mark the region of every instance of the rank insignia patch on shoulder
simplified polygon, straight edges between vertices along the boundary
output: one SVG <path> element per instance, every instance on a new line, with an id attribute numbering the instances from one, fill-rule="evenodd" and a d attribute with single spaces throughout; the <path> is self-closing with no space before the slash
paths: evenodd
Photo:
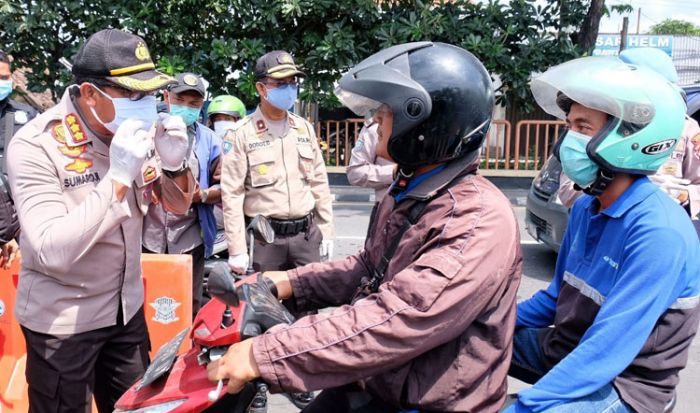
<path id="1" fill-rule="evenodd" d="M 256 131 L 258 132 L 262 132 L 266 130 L 266 126 L 265 122 L 261 119 L 259 119 L 256 123 Z"/>
<path id="2" fill-rule="evenodd" d="M 223 153 L 226 154 L 232 149 L 232 142 L 228 141 L 224 141 L 223 144 Z"/>
<path id="3" fill-rule="evenodd" d="M 76 114 L 70 113 L 65 117 L 65 121 L 68 129 L 68 133 L 71 135 L 73 142 L 77 143 L 81 143 L 87 141 L 88 137 L 84 132 L 79 120 Z"/>

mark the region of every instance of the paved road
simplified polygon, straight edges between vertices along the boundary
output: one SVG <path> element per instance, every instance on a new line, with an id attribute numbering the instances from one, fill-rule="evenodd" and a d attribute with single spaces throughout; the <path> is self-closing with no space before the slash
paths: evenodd
<path id="1" fill-rule="evenodd" d="M 526 232 L 524 226 L 525 209 L 523 199 L 525 191 L 504 191 L 511 201 L 521 229 L 521 238 L 524 261 L 523 277 L 518 293 L 518 299 L 526 299 L 538 290 L 546 287 L 550 281 L 556 260 L 556 254 L 534 240 Z M 337 239 L 335 249 L 335 258 L 340 258 L 354 253 L 359 250 L 362 246 L 372 204 L 368 202 L 341 202 L 334 203 L 334 211 Z M 697 389 L 700 382 L 700 339 L 696 338 L 691 348 L 688 366 L 681 374 L 681 380 L 678 390 L 679 395 L 675 413 L 694 413 L 700 411 L 700 393 Z M 289 413 L 299 411 L 282 395 L 273 395 L 270 400 L 270 413 Z M 516 392 L 527 385 L 512 378 L 509 382 L 509 392 Z"/>

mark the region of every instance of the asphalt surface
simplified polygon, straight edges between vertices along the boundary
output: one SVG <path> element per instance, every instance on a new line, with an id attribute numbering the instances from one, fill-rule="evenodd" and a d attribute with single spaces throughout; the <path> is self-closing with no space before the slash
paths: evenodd
<path id="1" fill-rule="evenodd" d="M 524 227 L 525 201 L 527 194 L 527 182 L 519 181 L 509 181 L 504 179 L 496 182 L 510 201 L 519 223 L 522 249 L 524 260 L 523 275 L 518 292 L 518 300 L 527 299 L 538 290 L 546 287 L 550 282 L 556 261 L 556 254 L 530 237 Z M 371 190 L 342 186 L 333 186 L 332 191 L 335 197 L 334 206 L 334 214 L 337 238 L 335 245 L 334 258 L 339 259 L 352 254 L 362 248 L 374 196 Z M 681 380 L 677 389 L 678 401 L 673 413 L 695 413 L 700 411 L 700 393 L 697 388 L 700 381 L 700 340 L 696 337 L 690 349 L 688 365 L 681 373 Z M 289 413 L 298 411 L 284 395 L 270 395 L 268 412 L 273 413 Z M 509 394 L 529 386 L 514 379 L 509 379 Z"/>

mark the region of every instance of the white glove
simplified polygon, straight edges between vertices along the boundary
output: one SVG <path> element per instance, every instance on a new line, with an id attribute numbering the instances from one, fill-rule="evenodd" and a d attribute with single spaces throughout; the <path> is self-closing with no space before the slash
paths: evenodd
<path id="1" fill-rule="evenodd" d="M 680 203 L 681 201 L 680 197 L 683 192 L 687 193 L 682 197 L 687 200 L 688 185 L 690 184 L 690 180 L 676 177 L 671 175 L 662 175 L 653 175 L 649 177 L 651 181 L 658 185 L 661 190 L 668 194 L 671 198 Z"/>
<path id="2" fill-rule="evenodd" d="M 154 140 L 156 150 L 160 158 L 162 170 L 171 171 L 176 171 L 180 170 L 187 155 L 187 151 L 189 146 L 187 131 L 187 127 L 181 117 L 177 116 L 172 116 L 166 113 L 159 113 L 159 119 Z"/>
<path id="3" fill-rule="evenodd" d="M 240 254 L 229 256 L 228 260 L 228 264 L 231 270 L 232 271 L 238 274 L 244 274 L 249 264 L 249 259 L 248 255 L 244 253 L 245 254 Z"/>
<path id="4" fill-rule="evenodd" d="M 132 119 L 126 119 L 117 129 L 111 141 L 109 149 L 110 163 L 108 174 L 112 179 L 126 186 L 131 187 L 131 183 L 141 172 L 142 165 L 146 158 L 148 153 L 152 146 L 152 142 L 149 138 L 149 134 L 143 121 Z"/>
<path id="5" fill-rule="evenodd" d="M 334 242 L 333 240 L 327 240 L 323 239 L 321 243 L 320 248 L 320 255 L 322 260 L 331 260 L 333 256 L 333 252 Z"/>

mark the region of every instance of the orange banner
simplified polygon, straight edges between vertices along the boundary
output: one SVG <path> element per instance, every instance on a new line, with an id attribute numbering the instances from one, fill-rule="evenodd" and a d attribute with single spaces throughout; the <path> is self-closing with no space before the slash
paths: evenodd
<path id="1" fill-rule="evenodd" d="M 151 357 L 165 343 L 185 328 L 191 326 L 192 302 L 192 261 L 189 255 L 142 254 L 142 265 L 145 294 L 144 310 L 152 346 Z M 20 265 L 17 259 L 9 270 L 0 269 L 0 413 L 21 412 L 28 412 L 27 389 L 25 374 L 26 350 L 24 338 L 19 325 L 14 317 L 14 305 Z M 191 346 L 190 340 L 184 340 L 182 347 L 183 352 Z"/>

